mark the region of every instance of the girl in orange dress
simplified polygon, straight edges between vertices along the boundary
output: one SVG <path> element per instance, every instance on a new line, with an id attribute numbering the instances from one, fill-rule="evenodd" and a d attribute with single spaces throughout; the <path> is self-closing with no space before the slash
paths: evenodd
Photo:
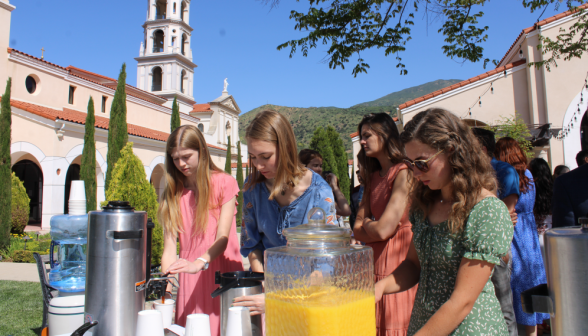
<path id="1" fill-rule="evenodd" d="M 176 129 L 168 139 L 166 149 L 166 185 L 159 211 L 159 217 L 164 229 L 164 249 L 162 259 L 162 271 L 179 275 L 179 286 L 176 304 L 175 323 L 184 327 L 187 315 L 197 313 L 210 315 L 211 336 L 220 336 L 220 297 L 212 299 L 210 294 L 219 286 L 215 284 L 215 271 L 223 273 L 243 270 L 236 230 L 236 197 L 240 189 L 235 179 L 217 168 L 211 160 L 205 140 L 201 132 L 195 126 L 183 126 Z M 179 260 L 176 255 L 176 243 L 178 237 L 180 242 Z"/>
<path id="2" fill-rule="evenodd" d="M 366 115 L 358 127 L 364 160 L 361 164 L 364 169 L 361 177 L 365 183 L 365 192 L 357 216 L 353 232 L 356 240 L 364 242 L 374 250 L 375 274 L 376 282 L 384 278 L 398 267 L 404 260 L 412 239 L 411 224 L 408 219 L 408 203 L 410 184 L 412 175 L 403 162 L 404 152 L 395 123 L 389 115 L 384 113 Z M 376 305 L 377 336 L 406 336 L 417 288 L 416 286 L 404 292 L 384 296 Z"/>

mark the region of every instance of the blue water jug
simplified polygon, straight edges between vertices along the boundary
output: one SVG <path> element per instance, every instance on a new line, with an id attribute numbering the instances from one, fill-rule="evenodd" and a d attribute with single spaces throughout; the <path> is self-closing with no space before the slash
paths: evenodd
<path id="1" fill-rule="evenodd" d="M 85 290 L 86 263 L 87 231 L 88 215 L 60 215 L 52 217 L 50 222 L 51 228 L 50 232 L 52 240 L 50 251 L 51 267 L 49 274 L 49 284 L 62 292 L 81 292 Z M 58 247 L 58 255 L 57 260 L 54 260 L 54 251 Z"/>

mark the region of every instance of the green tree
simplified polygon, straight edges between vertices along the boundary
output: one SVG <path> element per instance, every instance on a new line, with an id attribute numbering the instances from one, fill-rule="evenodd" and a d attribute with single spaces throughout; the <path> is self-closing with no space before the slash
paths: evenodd
<path id="1" fill-rule="evenodd" d="M 474 0 L 470 1 L 454 0 L 425 1 L 381 0 L 366 1 L 362 0 L 308 0 L 309 6 L 308 12 L 304 13 L 292 10 L 290 16 L 296 23 L 294 29 L 303 32 L 306 36 L 280 44 L 277 50 L 290 49 L 290 58 L 299 50 L 306 58 L 310 49 L 328 45 L 326 57 L 330 68 L 344 67 L 353 55 L 357 54 L 356 64 L 351 73 L 355 76 L 362 72 L 366 73 L 370 66 L 362 57 L 361 52 L 372 48 L 383 49 L 386 56 L 394 54 L 400 74 L 408 74 L 400 54 L 407 49 L 406 43 L 412 39 L 411 27 L 415 25 L 415 14 L 419 11 L 438 18 L 441 24 L 439 32 L 445 37 L 442 49 L 444 54 L 453 59 L 473 62 L 484 61 L 484 68 L 490 59 L 484 57 L 484 50 L 482 46 L 488 39 L 489 27 L 482 24 L 484 13 L 480 10 L 490 0 Z M 588 16 L 583 15 L 585 10 L 577 11 L 578 22 L 566 31 L 561 32 L 557 39 L 541 38 L 543 53 L 551 53 L 551 57 L 545 57 L 545 61 L 537 62 L 537 66 L 554 64 L 556 59 L 580 58 L 587 49 L 588 41 L 585 37 L 588 33 Z M 523 0 L 521 4 L 532 12 L 543 12 L 552 3 L 557 11 L 562 0 Z M 570 0 L 563 3 L 572 11 L 585 0 Z M 281 0 L 263 0 L 273 6 L 278 4 Z M 494 64 L 499 63 L 493 59 Z"/>
<path id="2" fill-rule="evenodd" d="M 237 141 L 237 168 L 236 179 L 240 190 L 238 194 L 237 201 L 238 202 L 237 209 L 237 215 L 236 220 L 237 226 L 241 226 L 242 216 L 242 212 L 243 194 L 242 190 L 243 186 L 243 174 L 241 152 L 241 148 L 240 141 Z"/>
<path id="3" fill-rule="evenodd" d="M 133 143 L 129 141 L 120 152 L 120 157 L 113 169 L 111 184 L 112 187 L 107 190 L 106 195 L 106 201 L 102 202 L 102 206 L 106 205 L 108 201 L 119 200 L 127 201 L 134 207 L 136 211 L 145 211 L 155 224 L 152 239 L 152 258 L 151 263 L 154 265 L 160 264 L 163 250 L 163 230 L 161 226 L 158 222 L 157 215 L 158 205 L 156 192 L 152 184 L 147 180 L 144 168 L 140 159 L 134 154 L 132 149 Z"/>
<path id="4" fill-rule="evenodd" d="M 177 101 L 177 97 L 174 97 L 174 99 L 172 105 L 171 125 L 171 132 L 172 132 L 177 128 L 181 126 L 179 111 L 179 107 Z"/>
<path id="5" fill-rule="evenodd" d="M 340 189 L 345 196 L 348 202 L 350 201 L 350 182 L 348 164 L 348 158 L 343 142 L 340 135 L 332 126 L 327 126 L 326 133 L 328 138 L 334 155 L 337 168 L 337 176 L 339 180 L 339 185 Z"/>
<path id="6" fill-rule="evenodd" d="M 229 135 L 228 137 L 227 151 L 226 155 L 225 172 L 229 174 L 230 175 L 232 175 L 231 158 L 232 154 L 231 153 L 231 139 Z"/>
<path id="7" fill-rule="evenodd" d="M 23 233 L 24 229 L 29 221 L 30 207 L 30 199 L 22 182 L 16 175 L 15 173 L 12 173 L 11 200 L 11 233 Z"/>
<path id="8" fill-rule="evenodd" d="M 10 106 L 11 88 L 11 78 L 8 78 L 4 95 L 2 96 L 0 110 L 0 187 L 0 215 L 0 249 L 6 248 L 10 243 L 11 217 L 11 188 L 6 187 L 11 185 L 11 157 L 10 153 L 11 141 L 11 110 Z"/>
<path id="9" fill-rule="evenodd" d="M 96 197 L 97 193 L 96 162 L 95 129 L 95 118 L 93 97 L 90 97 L 88 105 L 85 126 L 84 145 L 81 162 L 80 179 L 84 181 L 86 197 L 86 207 L 87 211 L 92 211 L 97 209 L 97 201 Z"/>
<path id="10" fill-rule="evenodd" d="M 247 175 L 244 177 L 248 178 L 249 176 L 249 163 L 250 165 L 249 159 L 247 159 L 246 166 L 246 171 L 245 175 Z"/>
<path id="11" fill-rule="evenodd" d="M 503 137 L 510 137 L 518 141 L 518 142 L 528 158 L 533 158 L 534 155 L 531 141 L 529 140 L 532 136 L 526 124 L 519 114 L 515 112 L 515 117 L 507 117 L 501 116 L 501 119 L 494 121 L 495 126 L 487 126 L 485 128 L 495 132 L 496 141 L 497 140 Z"/>
<path id="12" fill-rule="evenodd" d="M 109 190 L 112 177 L 112 171 L 120 156 L 120 152 L 126 144 L 128 140 L 128 132 L 126 114 L 127 116 L 126 99 L 126 64 L 123 63 L 118 79 L 117 86 L 111 108 L 109 123 L 108 138 L 107 167 L 105 182 L 105 190 Z"/>
<path id="13" fill-rule="evenodd" d="M 326 131 L 321 127 L 317 127 L 314 132 L 313 136 L 310 142 L 310 148 L 319 152 L 323 158 L 323 172 L 332 172 L 338 176 L 338 166 L 334 155 L 332 149 L 330 141 Z"/>

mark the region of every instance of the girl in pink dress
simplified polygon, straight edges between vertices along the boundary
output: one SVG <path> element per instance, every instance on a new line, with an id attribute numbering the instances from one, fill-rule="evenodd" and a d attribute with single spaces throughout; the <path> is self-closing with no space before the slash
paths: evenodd
<path id="1" fill-rule="evenodd" d="M 218 269 L 221 273 L 243 270 L 236 230 L 236 197 L 240 189 L 235 179 L 217 168 L 211 160 L 207 145 L 201 132 L 195 126 L 183 126 L 176 129 L 167 140 L 165 165 L 167 182 L 159 209 L 159 218 L 164 228 L 164 249 L 162 259 L 162 271 L 174 274 L 179 273 L 179 287 L 176 303 L 175 323 L 184 327 L 187 315 L 198 313 L 210 315 L 211 336 L 220 336 L 220 298 L 211 299 L 211 293 L 219 286 L 214 283 L 214 274 Z M 180 243 L 179 260 L 176 254 L 176 244 L 178 236 Z"/>

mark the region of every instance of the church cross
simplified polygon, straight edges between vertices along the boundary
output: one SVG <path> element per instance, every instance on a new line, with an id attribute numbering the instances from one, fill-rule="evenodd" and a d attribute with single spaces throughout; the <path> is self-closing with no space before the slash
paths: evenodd
<path id="1" fill-rule="evenodd" d="M 41 59 L 44 59 L 44 53 L 45 49 L 43 47 L 41 48 L 42 54 Z"/>

